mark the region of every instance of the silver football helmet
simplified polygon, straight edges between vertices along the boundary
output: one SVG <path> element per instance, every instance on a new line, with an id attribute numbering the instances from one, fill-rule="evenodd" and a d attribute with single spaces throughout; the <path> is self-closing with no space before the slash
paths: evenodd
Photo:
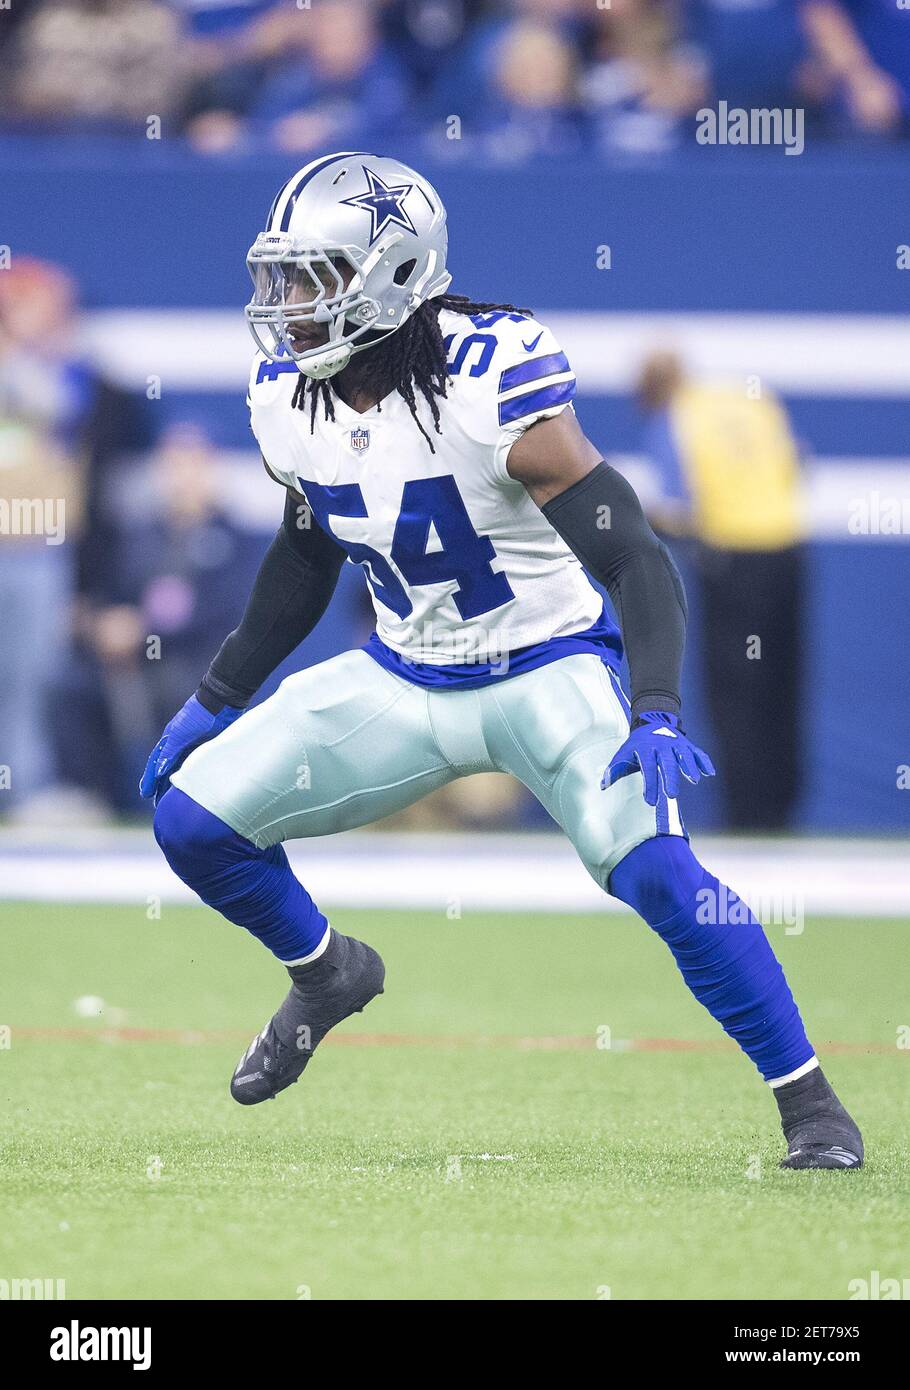
<path id="1" fill-rule="evenodd" d="M 267 229 L 260 234 L 246 257 L 255 291 L 245 311 L 251 332 L 260 349 L 273 360 L 292 359 L 307 377 L 323 380 L 343 369 L 354 355 L 398 329 L 424 300 L 443 294 L 452 280 L 446 269 L 447 241 L 445 208 L 435 190 L 421 175 L 393 158 L 346 152 L 312 161 L 287 181 L 272 204 Z"/>

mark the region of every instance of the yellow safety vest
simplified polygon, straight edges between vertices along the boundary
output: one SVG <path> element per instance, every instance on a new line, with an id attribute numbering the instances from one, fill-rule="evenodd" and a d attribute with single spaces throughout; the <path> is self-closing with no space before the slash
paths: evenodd
<path id="1" fill-rule="evenodd" d="M 696 533 L 703 542 L 716 548 L 752 550 L 782 549 L 803 539 L 798 455 L 785 412 L 773 397 L 751 399 L 737 386 L 692 384 L 679 388 L 670 407 L 670 422 L 692 498 Z"/>

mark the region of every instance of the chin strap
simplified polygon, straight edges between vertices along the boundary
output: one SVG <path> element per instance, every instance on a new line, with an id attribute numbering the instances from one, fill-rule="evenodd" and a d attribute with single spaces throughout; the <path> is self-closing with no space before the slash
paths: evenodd
<path id="1" fill-rule="evenodd" d="M 325 380 L 335 375 L 347 366 L 353 353 L 352 345 L 348 344 L 330 346 L 323 352 L 304 361 L 298 360 L 297 365 L 300 372 L 309 379 L 316 380 Z"/>

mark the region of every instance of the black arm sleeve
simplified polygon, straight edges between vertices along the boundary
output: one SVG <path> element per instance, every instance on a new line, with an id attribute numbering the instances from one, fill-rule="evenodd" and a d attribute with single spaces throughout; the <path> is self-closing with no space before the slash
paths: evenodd
<path id="1" fill-rule="evenodd" d="M 687 605 L 681 578 L 665 545 L 656 537 L 646 519 L 634 490 L 623 476 L 601 460 L 590 473 L 541 508 L 547 519 L 593 577 L 608 590 L 619 619 L 630 668 L 633 719 L 645 710 L 654 709 L 678 712 L 681 704 L 679 690 L 687 620 Z"/>
<path id="2" fill-rule="evenodd" d="M 334 592 L 346 552 L 322 530 L 308 511 L 308 527 L 298 527 L 298 504 L 288 492 L 283 523 L 264 558 L 239 626 L 226 638 L 196 693 L 202 705 L 216 713 L 226 704 L 239 707 L 246 705 L 266 678 L 302 642 L 322 616 Z"/>

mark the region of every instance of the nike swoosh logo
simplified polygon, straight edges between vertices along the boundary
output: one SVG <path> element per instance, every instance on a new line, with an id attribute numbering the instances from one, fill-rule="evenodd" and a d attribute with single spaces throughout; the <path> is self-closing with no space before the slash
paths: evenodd
<path id="1" fill-rule="evenodd" d="M 542 331 L 529 343 L 523 340 L 522 339 L 523 346 L 528 352 L 533 351 L 539 342 L 542 336 Z"/>

